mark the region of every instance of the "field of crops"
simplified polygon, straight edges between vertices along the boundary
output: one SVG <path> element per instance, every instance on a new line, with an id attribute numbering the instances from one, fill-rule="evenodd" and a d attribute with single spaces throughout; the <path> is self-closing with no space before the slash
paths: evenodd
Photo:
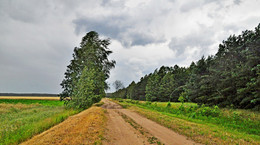
<path id="1" fill-rule="evenodd" d="M 54 125 L 59 123 L 66 119 L 67 117 L 79 112 L 74 110 L 66 110 L 63 105 L 63 102 L 55 100 L 49 100 L 49 96 L 47 100 L 43 99 L 45 97 L 40 97 L 41 99 L 31 100 L 36 97 L 26 97 L 26 99 L 22 99 L 25 97 L 21 97 L 14 99 L 0 99 L 0 144 L 18 144 L 45 130 L 46 130 Z"/>

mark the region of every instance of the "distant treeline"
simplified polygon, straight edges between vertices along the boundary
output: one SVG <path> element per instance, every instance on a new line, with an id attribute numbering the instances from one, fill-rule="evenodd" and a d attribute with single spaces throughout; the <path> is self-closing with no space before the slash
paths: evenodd
<path id="1" fill-rule="evenodd" d="M 0 93 L 0 96 L 32 96 L 47 97 L 58 97 L 58 94 L 52 94 L 38 93 Z"/>
<path id="2" fill-rule="evenodd" d="M 185 99 L 186 101 L 195 102 L 200 104 L 217 105 L 221 107 L 225 107 L 242 108 L 260 110 L 260 24 L 252 31 L 247 30 L 242 32 L 242 34 L 237 36 L 231 35 L 227 40 L 222 42 L 219 46 L 218 52 L 214 55 L 202 58 L 196 62 L 192 62 L 189 67 L 180 67 L 176 65 L 173 67 L 162 66 L 160 69 L 156 69 L 154 72 L 144 76 L 136 83 L 133 81 L 127 88 L 121 89 L 113 93 L 114 98 L 115 97 L 127 98 L 136 100 L 159 101 L 178 101 L 180 97 Z"/>

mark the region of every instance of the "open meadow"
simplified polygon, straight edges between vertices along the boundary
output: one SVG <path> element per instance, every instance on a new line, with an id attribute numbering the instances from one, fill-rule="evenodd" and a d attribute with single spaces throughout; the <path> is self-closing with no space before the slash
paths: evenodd
<path id="1" fill-rule="evenodd" d="M 12 97 L 8 96 L 6 97 L 0 97 L 0 144 L 18 144 L 28 139 L 37 134 L 42 132 L 59 123 L 63 121 L 68 117 L 79 112 L 79 111 L 65 109 L 62 102 L 57 100 L 57 97 Z"/>

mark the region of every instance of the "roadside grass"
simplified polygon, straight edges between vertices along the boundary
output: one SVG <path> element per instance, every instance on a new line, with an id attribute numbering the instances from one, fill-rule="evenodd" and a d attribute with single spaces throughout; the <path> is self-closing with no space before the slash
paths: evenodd
<path id="1" fill-rule="evenodd" d="M 104 103 L 102 100 L 99 102 L 92 105 L 95 106 L 99 107 L 103 105 Z"/>
<path id="2" fill-rule="evenodd" d="M 254 112 L 246 110 L 220 109 L 216 107 L 199 106 L 193 103 L 188 103 L 183 105 L 180 103 L 155 102 L 153 103 L 144 101 L 124 100 L 115 101 L 120 104 L 124 107 L 135 111 L 142 115 L 163 125 L 179 133 L 187 136 L 197 142 L 205 144 L 260 144 L 260 138 L 259 134 L 260 128 L 260 123 L 259 112 Z"/>
<path id="3" fill-rule="evenodd" d="M 67 110 L 62 106 L 62 102 L 58 101 L 38 100 L 14 100 L 10 101 L 9 99 L 1 100 L 0 101 L 0 144 L 6 145 L 7 144 L 18 144 L 35 135 L 63 121 L 68 117 L 79 112 L 80 111 L 74 110 Z"/>

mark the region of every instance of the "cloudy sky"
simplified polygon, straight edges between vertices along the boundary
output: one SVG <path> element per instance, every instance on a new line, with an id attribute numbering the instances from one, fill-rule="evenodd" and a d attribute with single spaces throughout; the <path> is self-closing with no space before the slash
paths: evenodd
<path id="1" fill-rule="evenodd" d="M 116 80 L 121 80 L 126 87 L 132 80 L 137 81 L 146 74 L 163 65 L 172 66 L 176 64 L 182 66 L 186 66 L 202 57 L 216 53 L 218 49 L 218 44 L 232 34 L 239 34 L 244 30 L 248 29 L 253 30 L 260 22 L 260 0 L 54 0 L 0 0 L 0 92 L 19 92 L 26 93 L 30 92 L 41 93 L 57 93 L 61 92 L 60 82 L 62 81 L 66 67 L 72 58 L 73 48 L 79 45 L 82 37 L 88 32 L 93 30 L 99 33 L 102 38 L 111 38 L 111 43 L 110 48 L 114 53 L 109 57 L 117 61 L 116 68 L 111 71 L 111 78 L 107 81 L 111 84 Z"/>

